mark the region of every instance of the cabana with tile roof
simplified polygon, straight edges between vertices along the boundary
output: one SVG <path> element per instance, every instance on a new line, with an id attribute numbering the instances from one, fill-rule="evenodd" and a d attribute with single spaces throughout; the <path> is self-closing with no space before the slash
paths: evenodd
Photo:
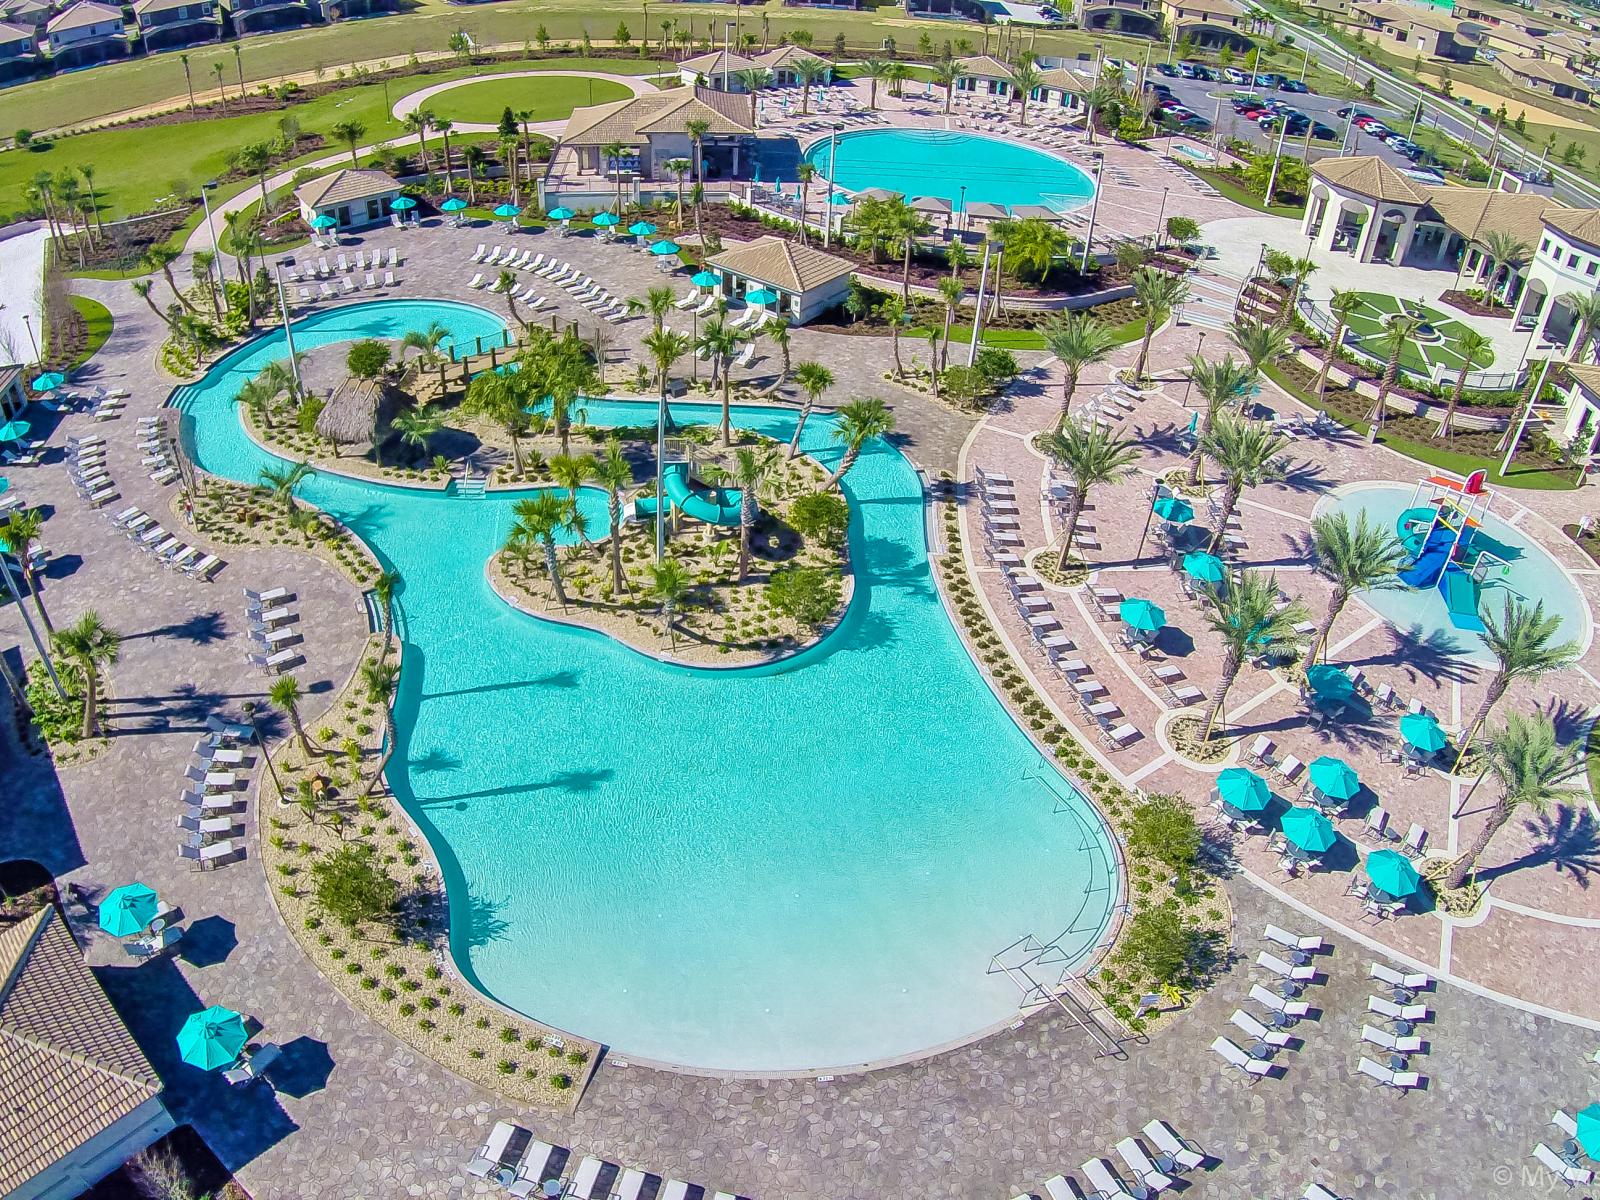
<path id="1" fill-rule="evenodd" d="M 955 83 L 956 90 L 960 92 L 995 95 L 1009 97 L 1015 91 L 1011 82 L 1012 66 L 992 56 L 980 55 L 957 59 L 957 65 L 961 72 Z"/>
<path id="2" fill-rule="evenodd" d="M 340 230 L 358 229 L 388 221 L 391 215 L 393 202 L 400 196 L 401 186 L 393 177 L 380 170 L 345 168 L 307 182 L 294 191 L 302 219 L 308 226 L 320 216 L 332 217 Z"/>
<path id="3" fill-rule="evenodd" d="M 773 308 L 792 324 L 804 324 L 847 299 L 854 264 L 850 260 L 778 237 L 766 236 L 750 242 L 732 246 L 706 260 L 706 265 L 720 275 L 722 294 L 734 299 L 760 287 L 776 292 L 780 300 Z"/>
<path id="4" fill-rule="evenodd" d="M 55 906 L 45 906 L 33 916 L 0 930 L 0 1195 L 9 1200 L 54 1200 L 78 1195 L 172 1130 L 175 1124 L 162 1101 L 162 1083 L 84 961 L 82 953 Z"/>
<path id="5" fill-rule="evenodd" d="M 1067 68 L 1053 68 L 1040 72 L 1040 84 L 1030 91 L 1030 100 L 1041 105 L 1075 111 L 1084 108 L 1085 81 Z"/>

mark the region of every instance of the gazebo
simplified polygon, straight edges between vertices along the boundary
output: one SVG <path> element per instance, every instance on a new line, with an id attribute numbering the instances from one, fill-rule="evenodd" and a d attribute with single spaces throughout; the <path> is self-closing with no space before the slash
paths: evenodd
<path id="1" fill-rule="evenodd" d="M 345 168 L 302 184 L 294 193 L 302 219 L 309 227 L 320 218 L 329 218 L 336 223 L 331 229 L 359 229 L 388 221 L 395 201 L 401 194 L 400 183 L 385 172 L 371 169 Z"/>
<path id="2" fill-rule="evenodd" d="M 708 258 L 705 264 L 721 278 L 720 291 L 731 298 L 763 288 L 778 295 L 772 310 L 785 316 L 791 324 L 803 324 L 844 301 L 849 292 L 849 284 L 854 265 L 850 260 L 773 236 L 767 236 L 729 248 Z"/>

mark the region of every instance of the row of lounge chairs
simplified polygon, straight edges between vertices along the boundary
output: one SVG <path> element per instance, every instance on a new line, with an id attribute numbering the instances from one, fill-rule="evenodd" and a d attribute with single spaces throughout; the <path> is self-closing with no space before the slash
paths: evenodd
<path id="1" fill-rule="evenodd" d="M 246 775 L 250 764 L 241 745 L 254 741 L 254 729 L 212 716 L 207 719 L 209 733 L 196 740 L 179 797 L 184 810 L 177 823 L 182 838 L 178 847 L 178 858 L 195 863 L 196 869 L 209 869 L 244 857 L 239 809 L 247 783 Z"/>
<path id="2" fill-rule="evenodd" d="M 322 256 L 314 263 L 308 262 L 289 267 L 284 274 L 285 281 L 294 283 L 315 279 L 329 280 L 336 274 L 347 274 L 352 271 L 363 272 L 375 272 L 387 268 L 390 272 L 399 268 L 401 260 L 398 250 L 392 247 L 385 251 L 375 247 L 369 251 L 364 249 L 356 251 L 353 264 L 344 252 L 339 253 L 335 265 L 330 265 L 327 255 Z"/>
<path id="3" fill-rule="evenodd" d="M 100 507 L 121 497 L 106 465 L 106 446 L 103 438 L 94 438 L 91 442 L 69 441 L 66 454 L 68 474 L 78 495 L 92 507 Z"/>
<path id="4" fill-rule="evenodd" d="M 112 524 L 122 530 L 135 546 L 150 553 L 164 566 L 201 580 L 209 581 L 226 563 L 216 555 L 203 552 L 169 533 L 153 518 L 137 506 L 131 506 L 111 516 Z"/>
<path id="5" fill-rule="evenodd" d="M 1248 996 L 1265 1010 L 1266 1023 L 1243 1009 L 1237 1009 L 1229 1020 L 1254 1039 L 1246 1049 L 1220 1034 L 1210 1045 L 1226 1064 L 1244 1073 L 1252 1083 L 1261 1078 L 1279 1077 L 1284 1069 L 1271 1060 L 1278 1049 L 1293 1048 L 1294 1040 L 1282 1030 L 1311 1014 L 1310 1006 L 1298 998 L 1305 987 L 1319 982 L 1318 973 L 1311 956 L 1327 947 L 1319 936 L 1304 937 L 1268 924 L 1262 937 L 1289 953 L 1288 961 L 1269 949 L 1258 952 L 1254 965 L 1278 980 L 1275 990 L 1254 983 Z"/>
<path id="6" fill-rule="evenodd" d="M 1432 986 L 1432 979 L 1424 973 L 1402 972 L 1383 963 L 1372 962 L 1369 977 L 1387 986 L 1390 994 L 1369 996 L 1367 1013 L 1389 1024 L 1389 1029 L 1367 1022 L 1362 1024 L 1361 1033 L 1363 1047 L 1374 1046 L 1383 1051 L 1384 1061 L 1375 1061 L 1364 1054 L 1359 1057 L 1356 1073 L 1372 1080 L 1374 1084 L 1404 1091 L 1424 1086 L 1427 1078 L 1409 1068 L 1409 1055 L 1427 1052 L 1427 1045 L 1414 1030 L 1415 1024 L 1432 1019 L 1427 1005 L 1415 1001 L 1419 992 Z"/>
<path id="7" fill-rule="evenodd" d="M 1082 1164 L 1078 1171 L 1088 1183 L 1088 1191 L 1063 1174 L 1043 1181 L 1042 1192 L 1049 1200 L 1074 1200 L 1087 1194 L 1101 1200 L 1128 1200 L 1137 1195 L 1150 1196 L 1178 1186 L 1181 1177 L 1204 1166 L 1209 1158 L 1196 1144 L 1181 1137 L 1163 1120 L 1151 1120 L 1141 1130 L 1142 1137 L 1128 1136 L 1116 1143 L 1114 1148 L 1131 1183 L 1120 1177 L 1107 1158 L 1095 1157 Z"/>
<path id="8" fill-rule="evenodd" d="M 376 272 L 368 271 L 365 276 L 364 284 L 353 275 L 344 277 L 337 288 L 330 282 L 321 282 L 315 295 L 309 285 L 297 288 L 299 301 L 303 306 L 319 299 L 326 301 L 357 294 L 363 290 L 372 291 L 386 291 L 399 286 L 394 271 L 385 271 L 382 280 L 378 279 Z"/>
<path id="9" fill-rule="evenodd" d="M 639 1200 L 654 1178 L 654 1200 L 686 1200 L 692 1189 L 704 1200 L 737 1200 L 733 1193 L 696 1188 L 680 1180 L 655 1176 L 636 1168 L 617 1166 L 590 1154 L 573 1164 L 571 1152 L 562 1152 L 550 1143 L 535 1139 L 530 1131 L 506 1120 L 497 1121 L 466 1167 L 468 1175 L 497 1182 L 513 1197 L 552 1196 L 568 1200 Z"/>
<path id="10" fill-rule="evenodd" d="M 141 466 L 148 469 L 149 478 L 159 486 L 166 486 L 178 480 L 180 476 L 173 453 L 162 433 L 162 424 L 160 416 L 148 416 L 140 418 L 137 426 L 136 445 L 141 453 Z"/>
<path id="11" fill-rule="evenodd" d="M 246 662 L 266 673 L 275 675 L 304 662 L 304 656 L 297 647 L 304 639 L 293 626 L 299 618 L 289 604 L 298 597 L 286 587 L 275 586 L 260 592 L 244 588 L 246 616 L 249 636 L 254 649 L 246 651 Z"/>

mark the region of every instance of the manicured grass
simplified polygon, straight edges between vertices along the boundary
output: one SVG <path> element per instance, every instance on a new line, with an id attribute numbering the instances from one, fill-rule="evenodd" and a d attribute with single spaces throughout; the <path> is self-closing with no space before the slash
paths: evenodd
<path id="1" fill-rule="evenodd" d="M 1303 206 L 1275 204 L 1270 206 L 1263 203 L 1260 197 L 1240 186 L 1230 175 L 1223 171 L 1188 166 L 1180 161 L 1179 165 L 1212 186 L 1226 198 L 1249 209 L 1274 215 L 1299 218 L 1303 212 Z"/>
<path id="2" fill-rule="evenodd" d="M 1592 795 L 1600 798 L 1600 722 L 1597 722 L 1591 729 L 1587 744 L 1586 759 L 1588 785 Z"/>
<path id="3" fill-rule="evenodd" d="M 508 106 L 514 113 L 530 111 L 529 121 L 536 122 L 566 119 L 576 107 L 603 104 L 627 98 L 631 94 L 623 85 L 605 80 L 576 80 L 562 77 L 488 80 L 464 85 L 433 97 L 427 106 L 438 115 L 462 123 L 497 123 Z"/>
<path id="4" fill-rule="evenodd" d="M 1464 356 L 1455 349 L 1455 341 L 1468 328 L 1441 311 L 1420 304 L 1417 308 L 1442 336 L 1442 341 L 1430 343 L 1412 339 L 1402 350 L 1399 361 L 1402 368 L 1426 376 L 1430 375 L 1435 365 L 1441 366 L 1453 376 L 1463 366 Z M 1401 311 L 1401 301 L 1396 297 L 1384 293 L 1360 292 L 1362 306 L 1348 316 L 1349 329 L 1364 351 L 1378 361 L 1386 361 L 1388 353 L 1381 340 L 1385 334 L 1387 320 Z M 1490 351 L 1479 356 L 1472 364 L 1480 370 L 1492 364 L 1494 354 Z"/>
<path id="5" fill-rule="evenodd" d="M 114 322 L 112 315 L 108 309 L 97 301 L 84 296 L 72 295 L 70 301 L 72 305 L 84 319 L 87 328 L 88 340 L 82 353 L 69 365 L 69 370 L 75 369 L 88 361 L 105 343 L 112 333 Z"/>

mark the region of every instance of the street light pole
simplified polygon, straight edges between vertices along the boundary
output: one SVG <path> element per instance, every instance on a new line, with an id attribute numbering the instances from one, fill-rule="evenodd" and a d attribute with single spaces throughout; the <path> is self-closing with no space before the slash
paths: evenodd
<path id="1" fill-rule="evenodd" d="M 730 36 L 733 29 L 733 23 L 725 21 L 724 36 L 724 52 L 723 89 L 726 93 L 729 89 L 729 74 Z"/>
<path id="2" fill-rule="evenodd" d="M 202 199 L 206 222 L 214 253 L 214 266 L 218 276 L 218 286 L 221 292 L 222 305 L 225 312 L 230 310 L 226 293 L 220 246 L 212 212 L 209 203 L 209 191 L 217 186 L 216 180 L 212 180 L 202 183 Z M 265 221 L 266 214 L 263 210 L 262 216 Z"/>
<path id="3" fill-rule="evenodd" d="M 1544 361 L 1536 383 L 1530 392 L 1527 404 L 1512 436 L 1500 467 L 1500 476 L 1504 478 L 1518 448 L 1520 441 L 1533 409 L 1542 391 L 1551 363 L 1556 356 L 1552 355 Z"/>
<path id="4" fill-rule="evenodd" d="M 1099 201 L 1102 189 L 1101 182 L 1104 160 L 1104 153 L 1097 150 L 1095 154 L 1094 175 L 1095 187 L 1089 223 L 1085 239 L 1083 252 L 1080 263 L 1080 273 L 1086 273 L 1092 245 Z"/>
<path id="5" fill-rule="evenodd" d="M 3 576 L 7 591 L 11 594 L 43 664 L 59 698 L 65 702 L 67 696 L 32 618 L 23 600 L 23 592 L 12 575 L 10 566 L 3 555 L 0 555 L 0 576 Z"/>
<path id="6" fill-rule="evenodd" d="M 1154 240 L 1155 249 L 1159 251 L 1162 247 L 1162 237 L 1164 212 L 1170 191 L 1170 187 L 1164 187 L 1161 204 L 1155 229 Z"/>
<path id="7" fill-rule="evenodd" d="M 830 148 L 827 185 L 827 193 L 824 198 L 823 207 L 824 231 L 824 249 L 830 248 L 833 219 L 833 197 L 835 193 L 836 163 L 837 156 L 838 136 L 841 126 L 835 122 L 830 131 Z"/>
<path id="8" fill-rule="evenodd" d="M 297 397 L 303 397 L 303 384 L 300 376 L 293 336 L 292 327 L 282 275 L 284 265 L 292 266 L 294 262 L 293 256 L 286 256 L 274 263 L 274 273 L 280 304 L 280 311 L 285 333 L 291 373 L 295 386 Z"/>
<path id="9" fill-rule="evenodd" d="M 42 355 L 37 338 L 32 327 L 30 314 L 25 313 L 21 316 L 28 332 L 33 349 L 36 364 L 43 366 Z"/>
<path id="10" fill-rule="evenodd" d="M 1272 164 L 1263 198 L 1264 207 L 1271 209 L 1283 142 L 1286 135 L 1288 122 L 1286 118 L 1279 117 L 1280 133 L 1274 151 Z"/>
<path id="11" fill-rule="evenodd" d="M 1309 46 L 1303 47 L 1304 59 L 1301 71 L 1298 80 L 1302 83 L 1306 76 L 1309 65 Z"/>
<path id="12" fill-rule="evenodd" d="M 973 366 L 981 332 L 981 327 L 990 259 L 992 252 L 998 244 L 986 240 L 984 256 L 980 273 L 980 281 L 976 301 L 971 340 L 965 365 L 969 368 Z M 1003 251 L 1003 242 L 998 247 Z"/>

